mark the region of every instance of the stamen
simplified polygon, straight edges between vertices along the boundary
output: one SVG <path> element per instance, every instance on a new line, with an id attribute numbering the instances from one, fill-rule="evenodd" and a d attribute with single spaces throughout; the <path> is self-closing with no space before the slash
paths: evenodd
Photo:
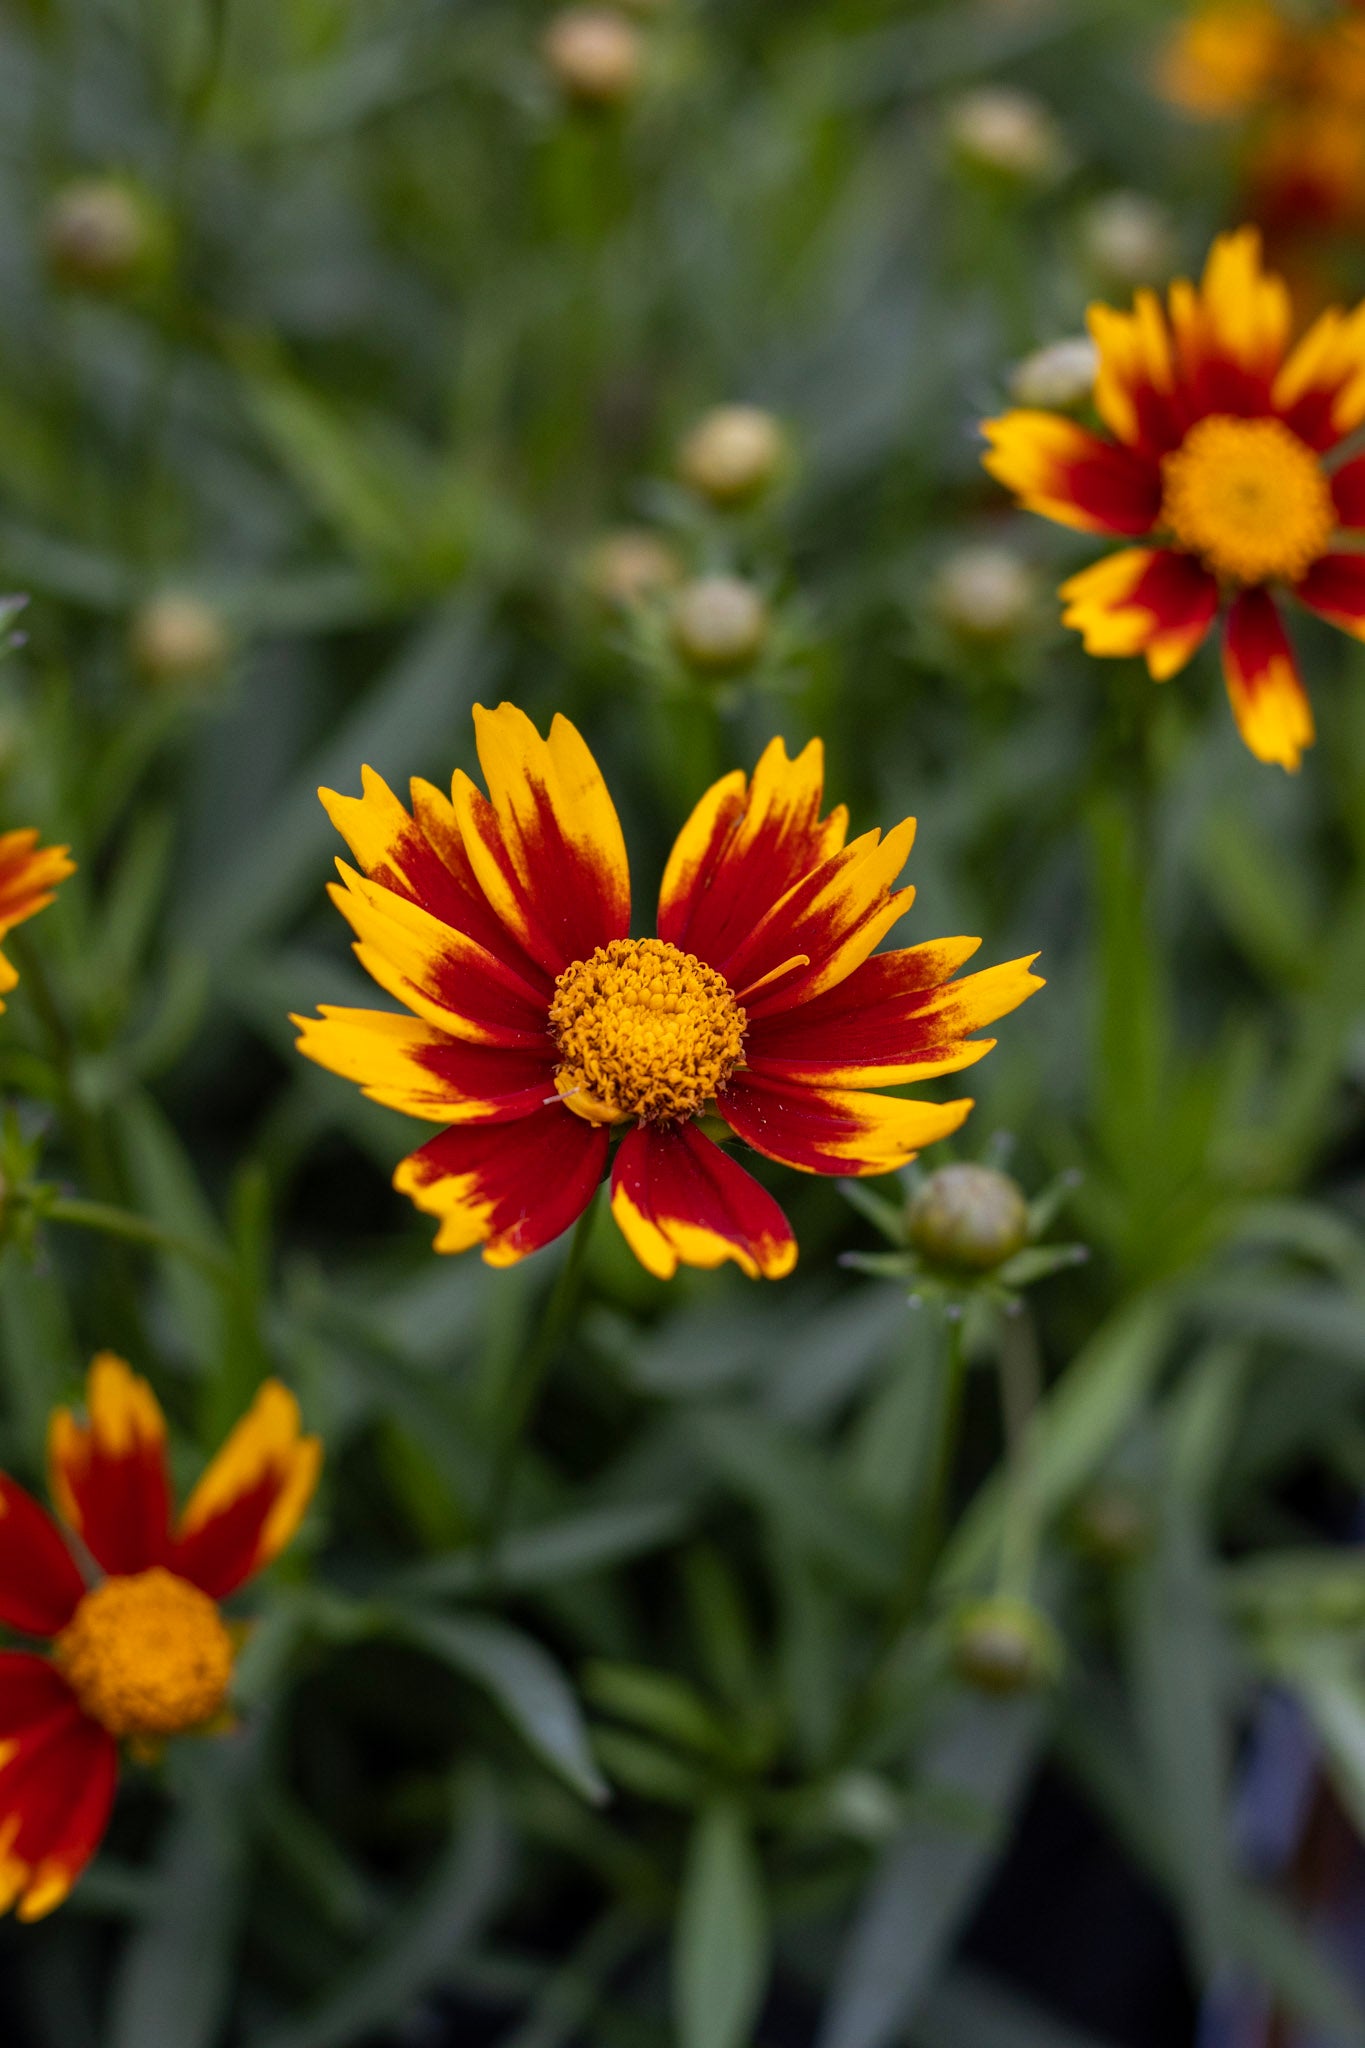
<path id="1" fill-rule="evenodd" d="M 691 1117 L 721 1088 L 741 1061 L 746 1017 L 724 977 L 695 957 L 658 939 L 615 941 L 566 969 L 557 980 L 549 1018 L 563 1058 L 556 1080 L 558 1098 L 579 1115 L 593 1122 L 666 1121 Z"/>
<path id="2" fill-rule="evenodd" d="M 1280 421 L 1214 415 L 1195 424 L 1180 447 L 1164 458 L 1161 522 L 1180 546 L 1200 557 L 1215 574 L 1251 586 L 1271 580 L 1297 581 L 1328 547 L 1337 520 L 1328 482 L 1315 454 Z"/>

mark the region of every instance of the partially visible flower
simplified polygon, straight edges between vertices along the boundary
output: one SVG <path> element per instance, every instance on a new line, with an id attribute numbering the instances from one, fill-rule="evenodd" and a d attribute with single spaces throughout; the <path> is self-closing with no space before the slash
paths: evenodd
<path id="1" fill-rule="evenodd" d="M 761 592 L 746 580 L 730 575 L 709 575 L 687 583 L 676 595 L 670 628 L 675 648 L 687 663 L 698 669 L 723 674 L 748 666 L 762 653 L 768 637 L 770 622 L 768 606 Z"/>
<path id="2" fill-rule="evenodd" d="M 148 600 L 134 615 L 129 632 L 130 654 L 140 674 L 152 685 L 178 687 L 208 680 L 222 669 L 229 655 L 229 636 L 219 612 L 192 593 L 169 590 Z"/>
<path id="3" fill-rule="evenodd" d="M 812 1174 L 886 1174 L 963 1123 L 971 1102 L 929 1103 L 870 1092 L 964 1069 L 994 1043 L 971 1036 L 1041 986 L 1027 958 L 952 980 L 979 942 L 957 938 L 879 954 L 874 951 L 914 893 L 894 887 L 912 843 L 914 821 L 846 843 L 847 812 L 822 813 L 823 751 L 814 741 L 792 762 L 781 740 L 770 743 L 751 779 L 734 770 L 702 796 L 673 847 L 663 878 L 655 937 L 630 938 L 630 880 L 622 831 L 599 768 L 574 726 L 557 716 L 545 740 L 521 711 L 474 711 L 487 796 L 458 771 L 449 797 L 414 779 L 411 814 L 368 768 L 360 798 L 321 794 L 365 874 L 343 865 L 332 897 L 355 930 L 360 964 L 412 1014 L 324 1007 L 319 1018 L 297 1018 L 302 1053 L 362 1086 L 371 1099 L 447 1128 L 398 1166 L 394 1184 L 439 1221 L 436 1250 L 456 1253 L 481 1244 L 486 1262 L 508 1266 L 559 1237 L 594 1199 L 616 1134 L 612 1211 L 638 1259 L 658 1277 L 733 1260 L 750 1277 L 782 1278 L 797 1259 L 793 1232 L 774 1200 L 705 1133 L 698 1119 L 712 1107 L 736 1136 L 770 1159 Z"/>
<path id="4" fill-rule="evenodd" d="M 1326 464 L 1365 418 L 1365 309 L 1328 311 L 1291 347 L 1291 304 L 1284 281 L 1263 271 L 1259 234 L 1246 227 L 1215 242 L 1199 288 L 1179 279 L 1170 288 L 1166 310 L 1153 292 L 1139 291 L 1131 313 L 1093 305 L 1088 320 L 1102 359 L 1094 401 L 1106 432 L 1101 435 L 1058 413 L 1021 409 L 985 423 L 986 467 L 1030 510 L 1083 531 L 1144 542 L 1107 555 L 1063 585 L 1064 622 L 1081 632 L 1088 653 L 1103 656 L 1144 654 L 1152 679 L 1163 682 L 1184 667 L 1223 614 L 1223 668 L 1232 707 L 1245 743 L 1258 758 L 1294 770 L 1314 736 L 1313 717 L 1280 615 L 1278 589 L 1356 637 L 1365 638 L 1365 553 L 1340 546 L 1339 533 L 1365 528 L 1365 456 Z"/>
<path id="5" fill-rule="evenodd" d="M 684 566 L 678 551 L 670 542 L 646 528 L 625 528 L 604 536 L 590 551 L 582 568 L 587 588 L 600 603 L 612 609 L 628 610 L 674 587 L 683 579 Z"/>
<path id="6" fill-rule="evenodd" d="M 1069 167 L 1070 153 L 1060 130 L 1046 106 L 1032 94 L 1007 86 L 983 86 L 963 95 L 948 109 L 947 136 L 955 152 L 970 165 L 1025 183 L 1047 183 Z"/>
<path id="7" fill-rule="evenodd" d="M 21 1920 L 38 1919 L 61 1904 L 100 1843 L 112 1811 L 122 1741 L 145 1751 L 173 1734 L 211 1727 L 225 1710 L 233 1669 L 234 1639 L 217 1605 L 273 1560 L 292 1538 L 312 1497 L 321 1463 L 320 1442 L 300 1434 L 298 1403 L 278 1381 L 268 1381 L 204 1474 L 179 1517 L 173 1521 L 164 1418 L 150 1386 L 117 1357 L 101 1353 L 89 1371 L 85 1422 L 64 1408 L 53 1415 L 49 1442 L 52 1496 L 79 1553 L 31 1495 L 0 1473 L 0 1626 L 51 1643 L 47 1656 L 21 1650 L 0 1651 L 0 1911 L 15 1907 Z M 77 1557 L 92 1559 L 99 1575 L 89 1584 Z"/>
<path id="8" fill-rule="evenodd" d="M 76 870 L 66 846 L 39 847 L 37 828 L 20 828 L 0 835 L 0 942 L 11 930 L 52 904 L 56 886 Z M 0 1012 L 5 1008 L 2 997 L 16 986 L 20 976 L 9 960 L 0 951 Z"/>
<path id="9" fill-rule="evenodd" d="M 726 405 L 708 412 L 688 433 L 677 452 L 677 471 L 682 480 L 700 495 L 723 507 L 738 506 L 760 495 L 774 481 L 787 456 L 787 439 L 780 422 L 772 413 L 753 405 Z"/>
<path id="10" fill-rule="evenodd" d="M 1090 397 L 1099 366 L 1098 351 L 1089 335 L 1063 338 L 1037 349 L 1018 363 L 1009 376 L 1010 395 L 1019 405 L 1066 409 L 1080 405 Z"/>
<path id="11" fill-rule="evenodd" d="M 1258 103 L 1271 86 L 1286 56 L 1291 30 L 1271 0 L 1203 0 L 1177 24 L 1162 53 L 1158 79 L 1165 97 L 1186 112 L 1205 118 L 1220 118 L 1244 112 Z"/>
<path id="12" fill-rule="evenodd" d="M 959 548 L 940 565 L 932 589 L 933 602 L 942 620 L 955 632 L 970 640 L 999 641 L 1017 632 L 1031 616 L 1037 593 L 1033 570 L 1015 551 L 1001 546 L 979 545 Z"/>
<path id="13" fill-rule="evenodd" d="M 586 106 L 615 107 L 631 98 L 639 84 L 642 62 L 641 36 L 632 23 L 612 7 L 578 4 L 565 9 L 554 17 L 542 38 L 542 50 L 552 74 L 568 96 Z"/>

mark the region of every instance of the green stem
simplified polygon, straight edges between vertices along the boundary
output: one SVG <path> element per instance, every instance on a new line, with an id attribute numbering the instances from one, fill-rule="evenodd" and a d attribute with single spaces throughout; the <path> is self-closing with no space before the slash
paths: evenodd
<path id="1" fill-rule="evenodd" d="M 1035 1481 L 1034 1418 L 1041 1396 L 1041 1375 L 1035 1332 L 1026 1307 L 1006 1318 L 998 1358 L 998 1376 L 1007 1455 L 1007 1474 L 998 1571 L 998 1592 L 1012 1598 L 1027 1600 L 1031 1591 L 1041 1534 Z"/>
<path id="2" fill-rule="evenodd" d="M 496 1572 L 496 1556 L 503 1536 L 520 1449 L 547 1374 L 555 1362 L 573 1325 L 581 1296 L 588 1245 L 599 1203 L 594 1197 L 576 1223 L 566 1256 L 548 1297 L 538 1329 L 509 1378 L 499 1417 L 499 1443 L 486 1520 L 486 1543 L 491 1571 Z"/>
<path id="3" fill-rule="evenodd" d="M 220 1279 L 231 1276 L 231 1264 L 210 1248 L 167 1231 L 150 1220 L 112 1204 L 75 1197 L 56 1197 L 43 1199 L 39 1213 L 46 1221 L 94 1231 L 103 1235 L 142 1245 L 185 1258 Z"/>
<path id="4" fill-rule="evenodd" d="M 941 1547 L 960 1429 L 967 1361 L 964 1315 L 945 1316 L 936 1419 L 936 1432 L 928 1480 L 921 1509 L 915 1523 L 895 1619 L 898 1624 L 908 1619 L 920 1606 Z"/>

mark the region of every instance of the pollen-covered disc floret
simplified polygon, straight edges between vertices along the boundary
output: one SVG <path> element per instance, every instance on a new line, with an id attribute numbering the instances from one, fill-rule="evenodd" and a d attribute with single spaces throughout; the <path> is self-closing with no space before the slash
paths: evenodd
<path id="1" fill-rule="evenodd" d="M 558 977 L 549 1016 L 562 1059 L 554 1083 L 566 1105 L 591 1122 L 645 1121 L 663 1122 L 691 1117 L 723 1087 L 742 1059 L 746 1015 L 721 974 L 667 941 L 647 939 L 614 941 L 566 968 Z"/>
<path id="2" fill-rule="evenodd" d="M 55 1647 L 57 1661 L 85 1712 L 117 1737 L 158 1737 L 182 1732 L 211 1720 L 225 1701 L 233 1666 L 233 1644 L 215 1602 L 197 1587 L 159 1566 L 136 1574 L 111 1577 L 85 1595 Z"/>
<path id="3" fill-rule="evenodd" d="M 1296 582 L 1328 547 L 1337 520 L 1329 486 L 1317 457 L 1289 428 L 1274 418 L 1245 419 L 1216 414 L 1199 421 L 1162 464 L 1162 522 L 1180 546 L 1199 556 L 1216 574 L 1247 585 L 1278 579 Z"/>

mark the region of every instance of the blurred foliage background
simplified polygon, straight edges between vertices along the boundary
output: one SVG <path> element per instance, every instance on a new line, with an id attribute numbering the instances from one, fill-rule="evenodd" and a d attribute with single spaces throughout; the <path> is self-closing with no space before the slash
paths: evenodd
<path id="1" fill-rule="evenodd" d="M 363 2043 L 572 2048 L 1168 2048 L 1237 1994 L 1321 2043 L 1365 2043 L 1365 1991 L 1248 1803 L 1276 1713 L 1296 1729 L 1299 1800 L 1365 1825 L 1365 1567 L 1352 1543 L 1365 1470 L 1365 650 L 1300 625 L 1321 740 L 1293 780 L 1241 748 L 1210 653 L 1159 691 L 1135 662 L 1090 662 L 1058 624 L 1054 585 L 1087 544 L 1008 510 L 980 469 L 977 427 L 1031 350 L 1082 330 L 1085 303 L 1191 267 L 1240 211 L 1245 126 L 1184 119 L 1153 86 L 1173 10 L 1152 0 L 644 0 L 584 37 L 531 0 L 6 0 L 0 27 L 0 581 L 30 600 L 0 682 L 2 819 L 71 843 L 80 872 L 12 947 L 23 976 L 0 1026 L 5 1246 L 0 1263 L 0 1457 L 38 1486 L 46 1415 L 104 1345 L 152 1375 L 192 1470 L 270 1370 L 294 1384 L 330 1458 L 307 1536 L 257 1596 L 234 1737 L 182 1746 L 129 1785 L 99 1864 L 52 1923 L 0 1931 L 0 2017 L 21 2048 L 331 2048 Z M 979 932 L 983 963 L 1040 948 L 1049 988 L 1002 1027 L 956 1157 L 1002 1161 L 1052 1212 L 1027 1293 L 908 1280 L 896 1267 L 903 1191 L 771 1178 L 802 1239 L 797 1276 L 771 1288 L 723 1272 L 652 1282 L 607 1227 L 593 1236 L 582 1305 L 552 1358 L 536 1358 L 564 1248 L 505 1273 L 431 1255 L 431 1228 L 387 1187 L 412 1129 L 294 1056 L 288 1011 L 369 999 L 323 891 L 338 845 L 314 792 L 473 766 L 470 705 L 503 699 L 578 722 L 609 773 L 645 906 L 684 810 L 718 773 L 819 733 L 856 828 L 919 816 L 906 939 Z M 740 401 L 781 423 L 773 476 L 739 495 L 676 452 L 708 408 Z M 1365 291 L 1365 250 L 1318 236 L 1307 290 Z"/>

